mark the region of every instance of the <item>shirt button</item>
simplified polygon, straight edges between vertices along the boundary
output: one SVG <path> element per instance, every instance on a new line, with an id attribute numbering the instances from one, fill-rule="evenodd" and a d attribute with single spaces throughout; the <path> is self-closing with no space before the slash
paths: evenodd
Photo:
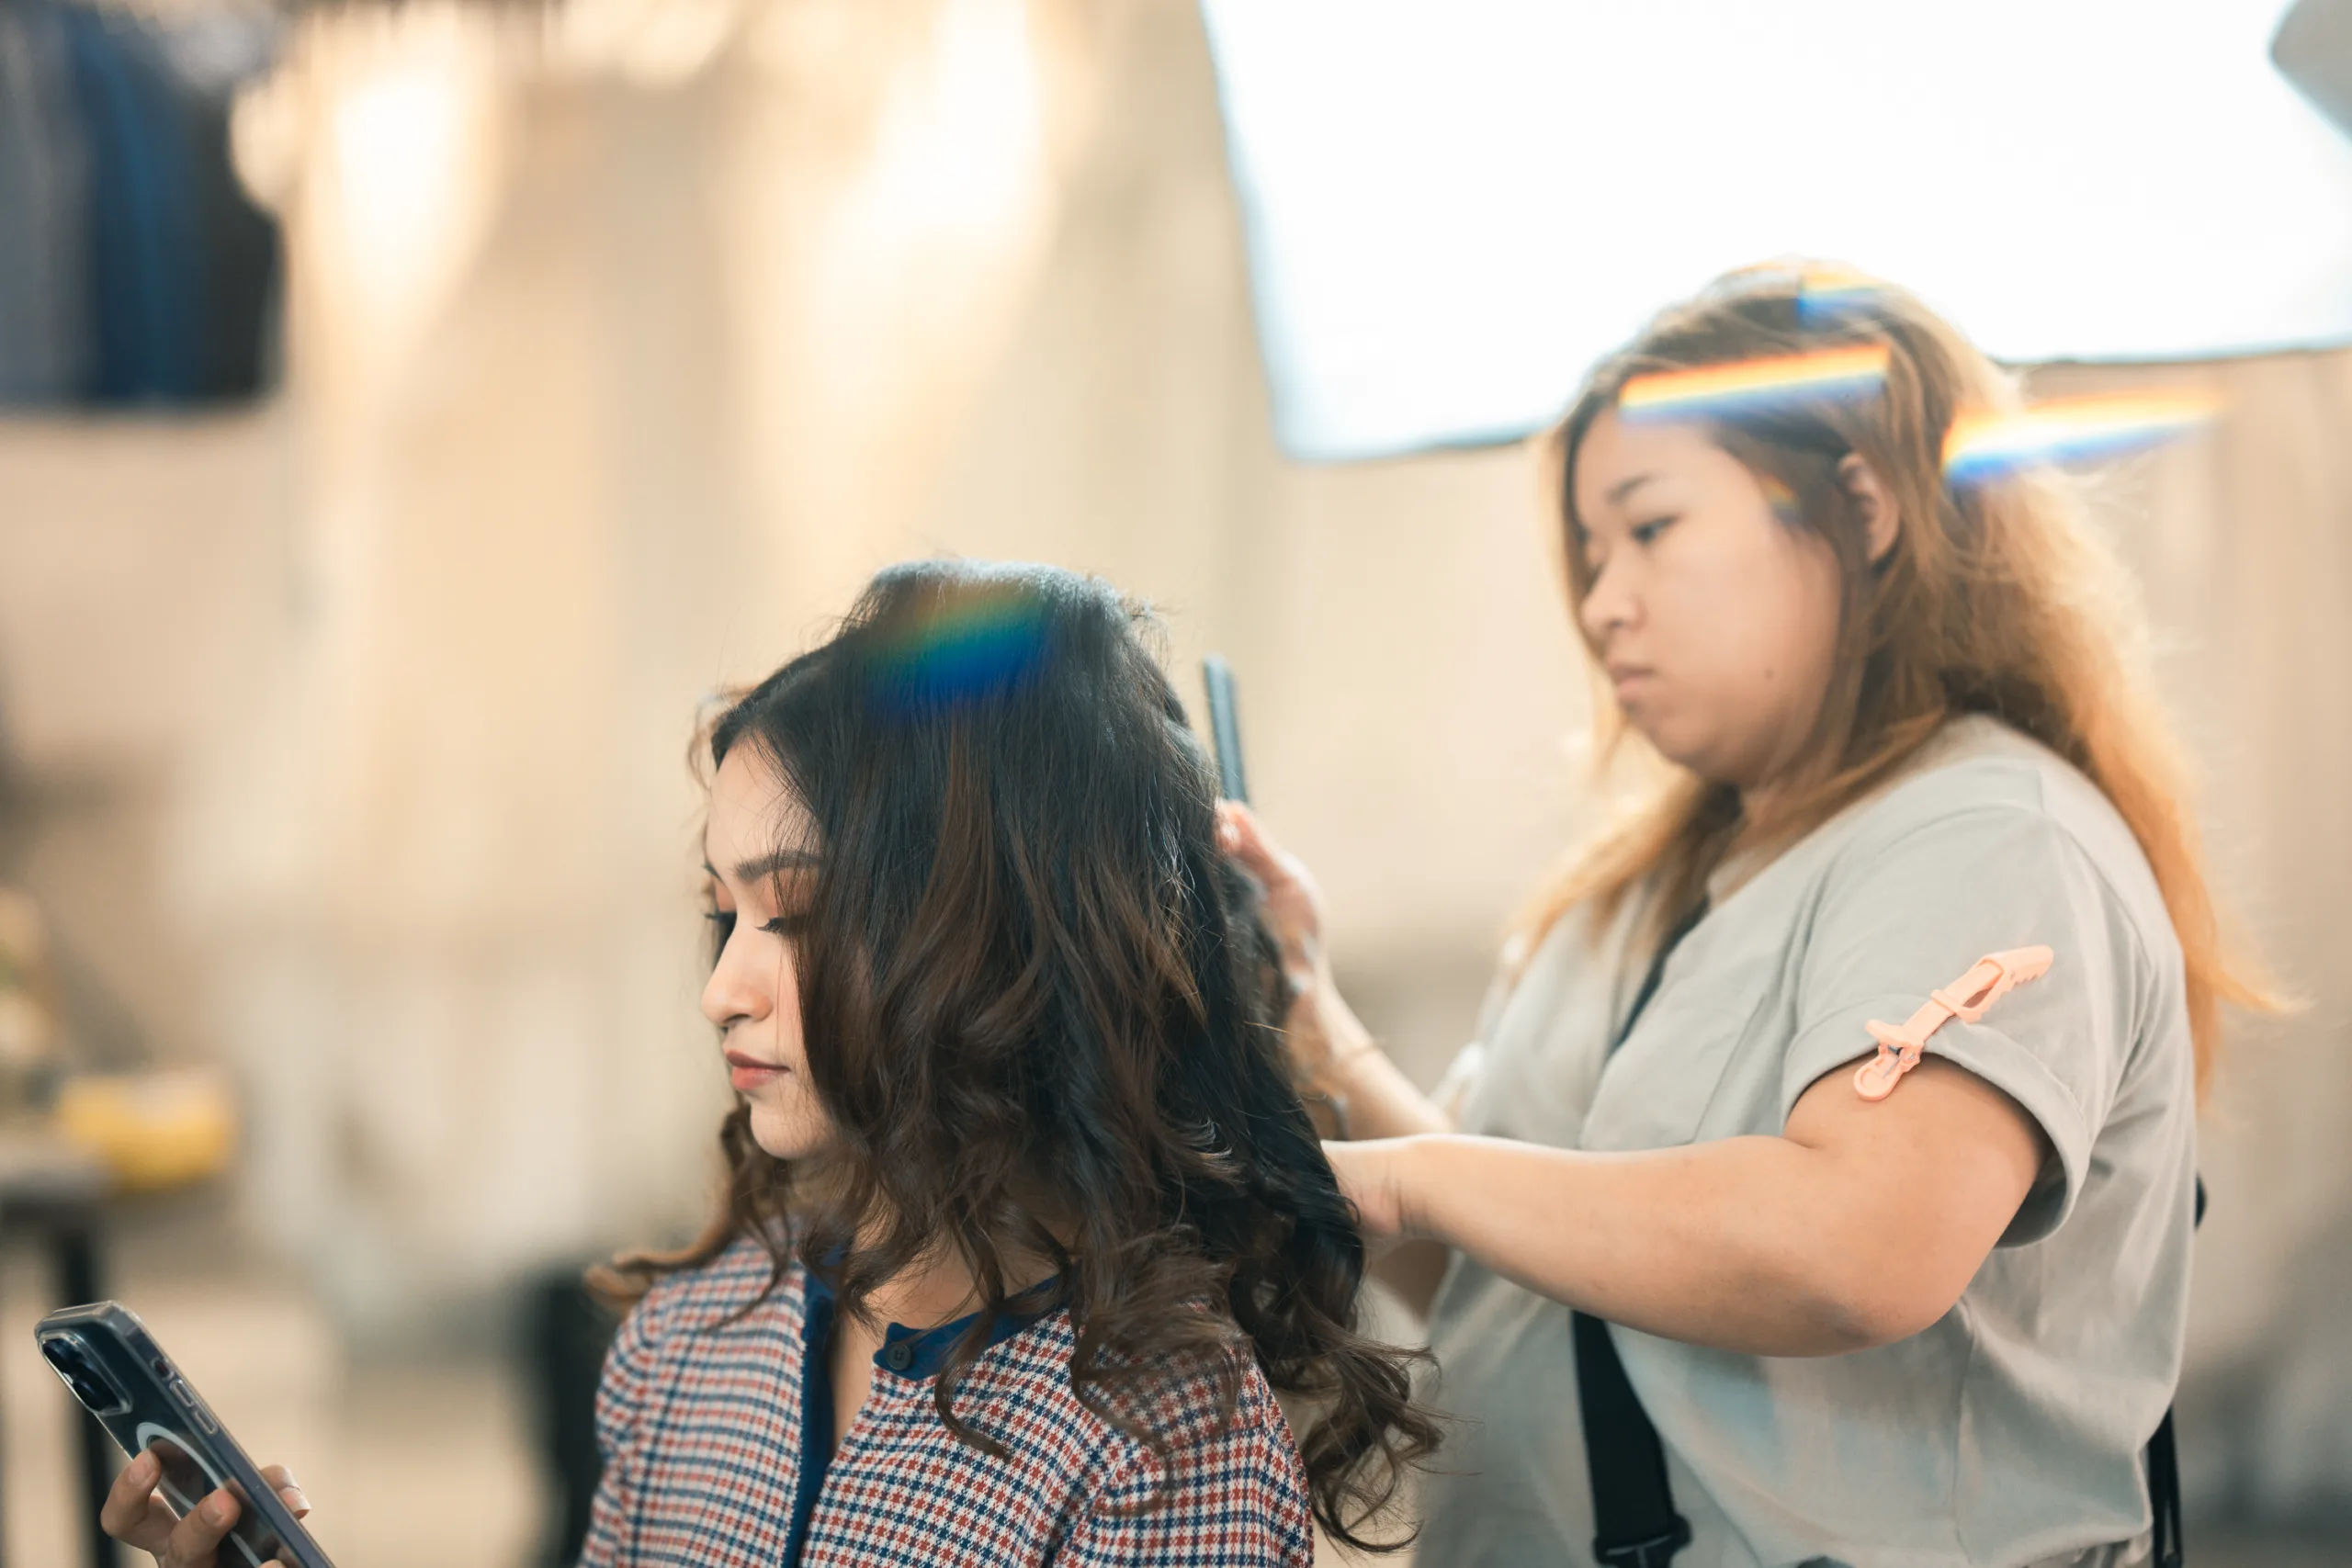
<path id="1" fill-rule="evenodd" d="M 904 1341 L 890 1344 L 886 1348 L 883 1358 L 886 1365 L 894 1371 L 904 1372 L 912 1364 L 914 1354 L 910 1344 Z"/>

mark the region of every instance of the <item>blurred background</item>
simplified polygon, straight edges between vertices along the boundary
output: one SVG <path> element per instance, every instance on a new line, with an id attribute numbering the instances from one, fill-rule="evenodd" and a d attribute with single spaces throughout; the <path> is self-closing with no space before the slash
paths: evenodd
<path id="1" fill-rule="evenodd" d="M 513 1568 L 555 1560 L 565 1503 L 553 1460 L 579 1428 L 544 1370 L 576 1330 L 560 1282 L 616 1247 L 680 1238 L 704 1213 L 727 1084 L 698 1014 L 690 732 L 699 701 L 807 646 L 878 566 L 933 551 L 1043 559 L 1098 572 L 1158 606 L 1184 691 L 1208 649 L 1236 665 L 1255 800 L 1324 881 L 1343 980 L 1374 1030 L 1428 1082 L 1466 1036 L 1507 918 L 1581 825 L 1585 689 L 1531 451 L 1505 442 L 1453 450 L 1483 415 L 1302 436 L 1301 400 L 1369 374 L 1288 329 L 1324 276 L 1292 264 L 1250 114 L 1272 98 L 1234 7 L 1169 0 L 611 0 L 279 9 L 230 0 L 0 0 L 0 1556 L 40 1566 L 84 1562 L 78 1419 L 28 1332 L 77 1282 L 134 1305 L 253 1450 L 293 1464 L 340 1561 Z M 2087 476 L 2150 600 L 2164 683 L 2201 764 L 2211 851 L 2242 923 L 2311 1007 L 2236 1035 L 2203 1132 L 2210 1188 L 2180 1427 L 2192 1550 L 2207 1562 L 2352 1562 L 2352 944 L 2343 915 L 2352 861 L 2352 355 L 2329 346 L 2352 276 L 2324 275 L 2307 338 L 2025 366 L 2034 395 L 2186 390 L 2219 410 L 2202 431 Z M 1756 247 L 1691 255 L 1602 314 L 1627 323 Z M 1536 333 L 1555 406 L 1598 347 Z M 1311 108 L 1312 52 L 1288 79 Z"/>

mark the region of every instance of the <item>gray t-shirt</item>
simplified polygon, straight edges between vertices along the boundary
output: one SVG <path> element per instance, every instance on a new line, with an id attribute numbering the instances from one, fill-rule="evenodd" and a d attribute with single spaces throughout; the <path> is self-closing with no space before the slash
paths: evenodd
<path id="1" fill-rule="evenodd" d="M 1720 895 L 1668 961 L 1653 1000 L 1619 1049 L 1608 1049 L 1642 976 L 1630 908 L 1604 931 L 1565 919 L 1487 1011 L 1460 1121 L 1464 1130 L 1566 1147 L 1626 1152 L 1781 1131 L 1792 1104 L 1818 1077 L 1875 1049 L 1866 1021 L 1901 1021 L 1987 953 L 2044 943 L 2055 951 L 2048 975 L 2002 998 L 1979 1023 L 1947 1022 L 1928 1047 L 2002 1089 L 2039 1122 L 2055 1153 L 2014 1223 L 1952 1310 L 1926 1331 L 1884 1348 L 1816 1359 L 1742 1355 L 1611 1328 L 1628 1375 L 1668 1449 L 1673 1491 L 1696 1536 L 1676 1568 L 1768 1568 L 1822 1562 L 1873 1568 L 2121 1562 L 2150 1522 L 2140 1455 L 2170 1400 L 2181 1361 L 2192 1224 L 2195 1092 L 2181 955 L 2151 869 L 2114 808 L 2078 772 L 2041 747 L 1988 718 L 1956 719 L 1907 773 Z M 1426 1487 L 1419 1562 L 1461 1568 L 1590 1563 L 1591 1516 L 1567 1311 L 1456 1255 L 1434 1303 L 1435 1404 L 1463 1417 Z"/>

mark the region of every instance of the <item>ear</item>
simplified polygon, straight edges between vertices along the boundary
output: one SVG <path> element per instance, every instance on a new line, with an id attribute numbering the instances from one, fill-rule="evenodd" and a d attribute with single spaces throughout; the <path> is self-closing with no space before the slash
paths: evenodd
<path id="1" fill-rule="evenodd" d="M 1899 515 L 1891 493 L 1874 469 L 1859 455 L 1849 454 L 1838 463 L 1838 479 L 1840 488 L 1855 504 L 1862 522 L 1868 559 L 1874 565 L 1883 560 L 1894 546 L 1899 528 Z"/>

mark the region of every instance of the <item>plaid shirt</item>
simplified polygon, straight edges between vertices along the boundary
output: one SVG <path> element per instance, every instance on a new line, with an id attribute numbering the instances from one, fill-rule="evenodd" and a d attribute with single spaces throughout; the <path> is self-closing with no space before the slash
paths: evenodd
<path id="1" fill-rule="evenodd" d="M 830 1389 L 828 1368 L 805 1345 L 811 1316 L 831 1305 L 796 1260 L 776 1290 L 743 1318 L 725 1321 L 766 1285 L 770 1260 L 754 1241 L 741 1241 L 707 1265 L 662 1280 L 628 1317 L 606 1362 L 596 1414 L 605 1466 L 581 1568 L 838 1568 L 842 1565 L 1054 1565 L 1057 1568 L 1311 1568 L 1313 1551 L 1304 1476 L 1287 1425 L 1260 1370 L 1249 1368 L 1234 1420 L 1219 1427 L 1213 1380 L 1199 1374 L 1169 1388 L 1159 1422 L 1172 1447 L 1173 1476 L 1156 1507 L 1136 1511 L 1160 1483 L 1163 1467 L 1151 1451 L 1090 1412 L 1074 1394 L 1068 1371 L 1076 1339 L 1066 1309 L 1014 1325 L 966 1372 L 956 1401 L 957 1415 L 1006 1447 L 995 1459 L 956 1438 L 936 1415 L 930 1375 L 939 1337 L 896 1330 L 877 1358 L 869 1395 L 828 1467 L 814 1430 L 804 1459 L 804 1389 L 809 1379 Z"/>

